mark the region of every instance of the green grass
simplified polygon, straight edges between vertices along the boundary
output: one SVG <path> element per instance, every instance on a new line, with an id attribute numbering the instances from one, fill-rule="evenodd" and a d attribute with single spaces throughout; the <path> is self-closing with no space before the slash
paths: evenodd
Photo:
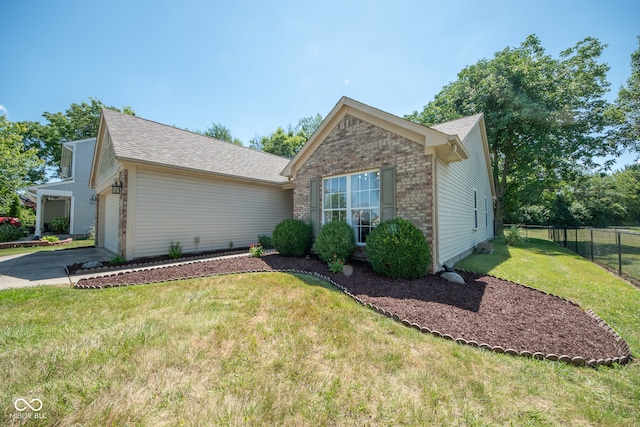
<path id="1" fill-rule="evenodd" d="M 81 239 L 75 240 L 69 243 L 59 245 L 43 246 L 26 247 L 14 248 L 0 249 L 0 256 L 14 255 L 26 253 L 31 253 L 45 251 L 52 251 L 66 249 L 88 247 L 92 247 L 95 245 L 95 241 L 92 239 Z"/>
<path id="2" fill-rule="evenodd" d="M 0 291 L 0 425 L 20 425 L 13 404 L 18 397 L 42 399 L 44 420 L 29 420 L 26 425 L 143 426 L 170 425 L 276 425 L 553 426 L 637 426 L 640 421 L 640 363 L 594 369 L 491 353 L 419 333 L 361 306 L 314 277 L 276 273 L 258 273 L 171 282 L 94 291 L 81 291 L 60 287 L 40 287 Z M 531 238 L 525 246 L 513 249 L 494 241 L 494 255 L 473 255 L 459 265 L 536 286 L 592 308 L 628 340 L 634 354 L 640 354 L 640 291 L 584 260 L 551 243 Z"/>

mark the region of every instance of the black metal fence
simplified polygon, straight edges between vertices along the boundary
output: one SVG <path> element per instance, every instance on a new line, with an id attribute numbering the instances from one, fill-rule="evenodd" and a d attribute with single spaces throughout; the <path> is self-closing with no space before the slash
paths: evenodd
<path id="1" fill-rule="evenodd" d="M 573 228 L 549 228 L 549 239 L 577 253 L 586 258 L 607 268 L 621 276 L 630 280 L 636 284 L 640 284 L 640 233 L 619 229 Z"/>

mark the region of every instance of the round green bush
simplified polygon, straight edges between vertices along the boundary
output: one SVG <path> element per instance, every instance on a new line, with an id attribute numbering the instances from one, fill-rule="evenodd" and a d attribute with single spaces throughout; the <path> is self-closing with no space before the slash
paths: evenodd
<path id="1" fill-rule="evenodd" d="M 310 250 L 312 242 L 312 234 L 313 230 L 311 225 L 300 220 L 290 219 L 285 219 L 278 224 L 275 228 L 272 235 L 272 244 L 279 253 L 284 256 L 299 256 L 305 254 Z"/>
<path id="2" fill-rule="evenodd" d="M 18 227 L 8 224 L 2 224 L 0 227 L 0 242 L 10 242 L 19 240 L 20 238 L 24 237 L 24 232 L 22 228 Z"/>
<path id="3" fill-rule="evenodd" d="M 385 221 L 380 224 L 368 234 L 366 241 L 366 256 L 374 271 L 380 274 L 394 278 L 404 278 L 408 279 L 422 277 L 427 273 L 430 262 L 430 250 L 424 234 L 411 222 L 400 218 Z"/>
<path id="4" fill-rule="evenodd" d="M 327 263 L 333 260 L 334 255 L 341 260 L 346 260 L 356 248 L 355 232 L 350 225 L 344 221 L 332 221 L 325 224 L 320 230 L 316 239 L 315 245 L 315 249 L 321 260 Z"/>

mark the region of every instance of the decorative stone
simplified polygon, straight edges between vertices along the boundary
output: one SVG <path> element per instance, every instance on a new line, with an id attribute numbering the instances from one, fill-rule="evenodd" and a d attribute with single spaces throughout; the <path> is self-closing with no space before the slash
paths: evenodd
<path id="1" fill-rule="evenodd" d="M 441 277 L 449 281 L 454 283 L 465 284 L 465 282 L 463 278 L 458 273 L 454 272 L 446 272 L 441 274 Z"/>
<path id="2" fill-rule="evenodd" d="M 101 262 L 97 261 L 88 261 L 90 262 L 86 262 L 80 267 L 83 269 L 95 268 L 102 267 L 103 265 Z"/>

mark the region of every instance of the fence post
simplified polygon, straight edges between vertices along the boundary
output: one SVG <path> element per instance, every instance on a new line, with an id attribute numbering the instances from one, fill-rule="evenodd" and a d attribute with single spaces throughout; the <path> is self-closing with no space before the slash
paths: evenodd
<path id="1" fill-rule="evenodd" d="M 590 258 L 593 263 L 594 260 L 594 244 L 593 229 L 590 229 Z"/>
<path id="2" fill-rule="evenodd" d="M 567 228 L 565 225 L 564 230 L 564 238 L 563 245 L 566 249 L 567 246 Z"/>
<path id="3" fill-rule="evenodd" d="M 621 234 L 618 230 L 617 235 L 618 257 L 618 263 L 619 271 L 619 275 L 622 276 L 622 259 L 621 240 Z"/>

